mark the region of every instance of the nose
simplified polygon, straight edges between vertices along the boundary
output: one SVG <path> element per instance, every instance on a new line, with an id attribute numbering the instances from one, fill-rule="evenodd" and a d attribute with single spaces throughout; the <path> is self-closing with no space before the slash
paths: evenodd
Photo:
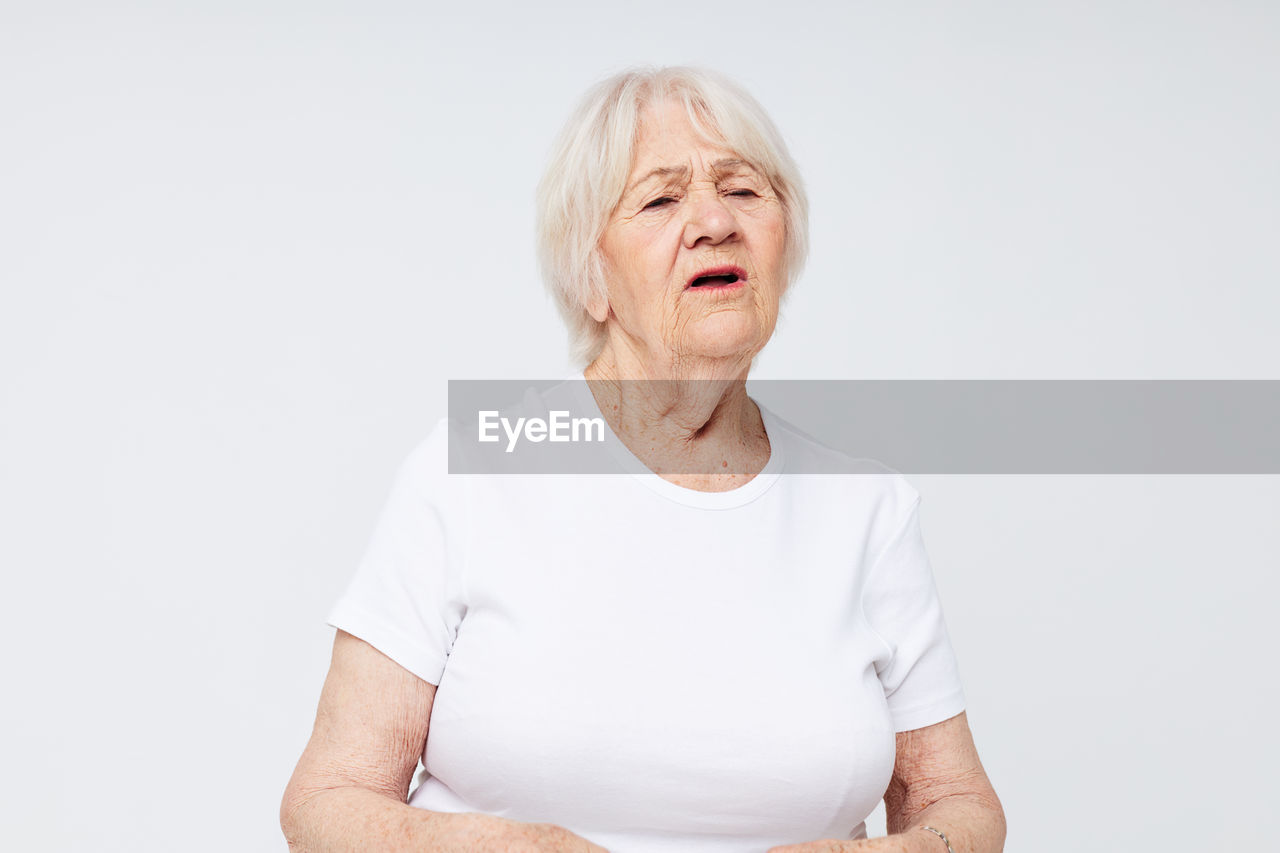
<path id="1" fill-rule="evenodd" d="M 734 213 L 715 189 L 709 189 L 705 191 L 694 191 L 690 193 L 686 207 L 687 215 L 683 233 L 683 242 L 686 248 L 694 248 L 701 244 L 716 246 L 738 236 L 738 226 Z"/>

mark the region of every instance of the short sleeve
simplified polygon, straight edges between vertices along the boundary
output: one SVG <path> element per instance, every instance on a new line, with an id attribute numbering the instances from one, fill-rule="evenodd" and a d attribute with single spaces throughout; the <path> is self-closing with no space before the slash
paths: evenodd
<path id="1" fill-rule="evenodd" d="M 447 473 L 448 423 L 442 420 L 427 438 L 416 447 L 401 464 L 362 559 L 350 583 L 330 613 L 327 623 L 362 639 L 412 673 L 430 683 L 438 685 L 465 609 L 458 568 L 464 557 L 463 498 Z"/>
<path id="2" fill-rule="evenodd" d="M 868 623 L 886 647 L 874 662 L 882 685 L 895 732 L 908 731 L 945 721 L 965 710 L 965 701 L 957 662 L 951 645 L 929 559 L 924 546 L 919 519 L 918 495 L 900 525 L 874 561 L 863 590 L 863 611 Z"/>

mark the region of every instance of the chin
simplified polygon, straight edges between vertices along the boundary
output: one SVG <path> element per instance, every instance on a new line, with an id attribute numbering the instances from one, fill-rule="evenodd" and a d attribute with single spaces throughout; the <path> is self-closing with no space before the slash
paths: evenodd
<path id="1" fill-rule="evenodd" d="M 710 358 L 729 358 L 740 355 L 747 362 L 757 353 L 767 339 L 766 335 L 762 336 L 760 327 L 753 323 L 718 323 L 708 329 L 705 324 L 698 324 L 695 328 L 689 329 L 682 352 L 690 356 Z"/>

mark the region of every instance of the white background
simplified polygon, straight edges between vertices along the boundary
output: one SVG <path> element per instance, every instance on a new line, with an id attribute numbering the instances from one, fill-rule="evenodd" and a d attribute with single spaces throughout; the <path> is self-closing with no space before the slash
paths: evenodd
<path id="1" fill-rule="evenodd" d="M 443 412 L 447 378 L 559 377 L 567 365 L 564 333 L 534 271 L 532 193 L 553 135 L 586 85 L 631 63 L 694 62 L 733 74 L 764 103 L 788 138 L 812 192 L 813 256 L 756 375 L 763 378 L 1279 378 L 1280 7 L 1268 2 L 478 4 L 258 2 L 4 4 L 0 19 L 0 564 L 3 568 L 2 844 L 13 850 L 283 850 L 275 815 L 281 791 L 307 738 L 332 639 L 322 620 L 358 561 L 399 460 Z M 925 530 L 965 683 L 976 744 L 1009 816 L 1009 851 L 1257 850 L 1273 839 L 1276 679 L 1280 477 L 919 477 Z"/>

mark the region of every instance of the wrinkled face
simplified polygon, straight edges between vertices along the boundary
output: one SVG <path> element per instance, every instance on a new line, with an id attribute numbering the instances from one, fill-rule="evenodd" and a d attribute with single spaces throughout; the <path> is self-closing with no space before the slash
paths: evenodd
<path id="1" fill-rule="evenodd" d="M 621 201 L 611 216 L 600 243 L 607 275 L 608 305 L 588 306 L 598 321 L 609 320 L 611 337 L 622 337 L 630 349 L 660 363 L 700 357 L 749 359 L 764 346 L 774 331 L 784 280 L 785 213 L 767 178 L 732 151 L 697 136 L 680 104 L 662 102 L 643 109 L 632 168 Z"/>

